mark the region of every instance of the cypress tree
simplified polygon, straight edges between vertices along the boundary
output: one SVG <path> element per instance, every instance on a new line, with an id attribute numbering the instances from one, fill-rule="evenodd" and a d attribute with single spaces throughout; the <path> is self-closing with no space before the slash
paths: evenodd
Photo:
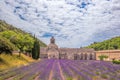
<path id="1" fill-rule="evenodd" d="M 38 59 L 39 57 L 40 51 L 40 47 L 39 42 L 36 38 L 34 44 L 34 45 L 32 49 L 32 58 L 34 59 Z"/>
<path id="2" fill-rule="evenodd" d="M 36 49 L 37 47 L 36 51 L 37 49 L 36 55 L 37 60 L 39 57 L 40 51 L 40 47 L 39 42 L 40 41 L 36 40 Z"/>

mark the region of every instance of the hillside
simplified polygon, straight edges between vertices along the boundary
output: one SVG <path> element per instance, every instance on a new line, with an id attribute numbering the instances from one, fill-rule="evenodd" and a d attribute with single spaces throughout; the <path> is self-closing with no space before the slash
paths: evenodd
<path id="1" fill-rule="evenodd" d="M 107 50 L 112 49 L 112 50 L 116 49 L 120 49 L 120 36 L 116 37 L 115 37 L 108 40 L 106 40 L 102 42 L 95 42 L 92 44 L 86 47 L 89 48 L 94 48 L 96 50 Z"/>
<path id="2" fill-rule="evenodd" d="M 1 54 L 0 57 L 0 72 L 5 69 L 8 69 L 14 67 L 19 67 L 25 65 L 27 65 L 32 62 L 35 62 L 35 60 L 33 60 L 33 59 L 29 57 L 24 55 L 25 54 L 21 54 L 21 57 L 18 56 L 18 54 L 13 54 L 12 56 L 8 54 Z"/>
<path id="3" fill-rule="evenodd" d="M 33 46 L 34 40 L 35 42 L 34 36 L 31 36 L 33 35 L 26 33 L 28 32 L 25 32 L 20 29 L 16 28 L 13 26 L 9 24 L 8 24 L 4 21 L 0 20 L 0 54 L 2 53 L 1 50 L 5 49 L 6 48 L 7 49 L 14 50 L 12 51 L 17 50 L 17 51 L 20 50 L 18 51 L 30 52 Z M 46 45 L 46 44 L 39 40 L 40 45 L 41 47 L 45 47 Z M 6 53 L 8 53 L 11 51 L 7 50 L 6 51 Z"/>

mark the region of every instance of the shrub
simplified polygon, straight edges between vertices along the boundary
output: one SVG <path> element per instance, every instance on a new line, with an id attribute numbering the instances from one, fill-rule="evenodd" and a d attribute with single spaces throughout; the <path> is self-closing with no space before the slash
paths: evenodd
<path id="1" fill-rule="evenodd" d="M 101 56 L 97 56 L 101 59 L 99 60 L 103 60 L 109 57 L 105 55 L 99 55 Z"/>
<path id="2" fill-rule="evenodd" d="M 100 75 L 100 72 L 96 72 L 97 75 Z"/>
<path id="3" fill-rule="evenodd" d="M 112 62 L 115 64 L 120 64 L 120 60 L 113 60 Z"/>
<path id="4" fill-rule="evenodd" d="M 70 77 L 68 77 L 67 80 L 74 80 Z"/>
<path id="5" fill-rule="evenodd" d="M 103 79 L 107 79 L 109 77 L 105 74 L 101 74 L 101 76 Z"/>

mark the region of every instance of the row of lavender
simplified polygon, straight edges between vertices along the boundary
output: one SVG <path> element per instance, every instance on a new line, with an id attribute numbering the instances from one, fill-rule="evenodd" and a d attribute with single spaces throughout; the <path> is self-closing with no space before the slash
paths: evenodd
<path id="1" fill-rule="evenodd" d="M 103 80 L 101 79 L 110 80 L 120 80 L 120 65 L 116 65 L 111 63 L 112 62 L 97 61 L 89 61 L 85 60 L 81 61 L 77 60 L 76 61 L 72 60 L 60 60 L 60 63 L 63 70 L 64 75 L 65 73 L 66 80 L 69 79 L 71 79 L 72 80 L 73 78 L 77 80 Z"/>
<path id="2" fill-rule="evenodd" d="M 37 77 L 39 78 L 37 79 L 44 80 L 48 80 L 48 79 L 47 75 L 48 77 L 53 63 L 55 61 L 53 60 L 41 60 L 40 62 L 29 64 L 31 65 L 21 67 L 19 68 L 15 68 L 8 70 L 7 70 L 0 72 L 0 80 L 33 80 Z"/>
<path id="3" fill-rule="evenodd" d="M 2 72 L 0 72 L 0 80 L 74 80 L 72 79 L 77 80 L 100 80 L 104 79 L 109 80 L 120 80 L 120 65 L 116 65 L 111 63 L 111 62 L 100 61 L 96 61 L 90 60 L 91 61 L 83 60 L 61 60 L 52 59 L 48 60 L 41 60 L 40 62 L 29 64 L 31 65 L 21 67 L 19 68 L 15 68 L 8 70 L 6 70 Z"/>

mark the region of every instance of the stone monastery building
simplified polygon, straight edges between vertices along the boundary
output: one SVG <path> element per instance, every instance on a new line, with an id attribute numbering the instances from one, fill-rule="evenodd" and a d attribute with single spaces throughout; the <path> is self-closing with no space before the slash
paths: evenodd
<path id="1" fill-rule="evenodd" d="M 82 60 L 95 60 L 96 58 L 94 49 L 80 48 L 60 48 L 55 44 L 55 40 L 53 36 L 50 40 L 50 44 L 45 48 L 40 48 L 40 58 L 45 59 L 45 58 L 52 59 L 67 59 Z"/>

